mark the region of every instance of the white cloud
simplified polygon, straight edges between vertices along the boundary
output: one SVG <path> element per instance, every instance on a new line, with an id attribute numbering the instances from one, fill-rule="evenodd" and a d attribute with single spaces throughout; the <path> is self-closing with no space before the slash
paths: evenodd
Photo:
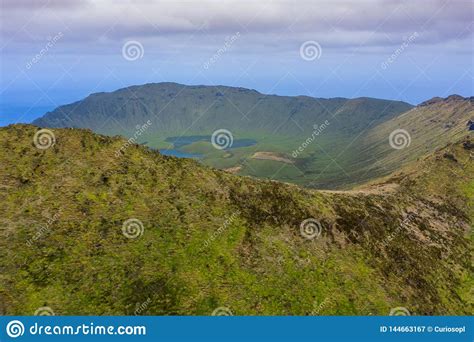
<path id="1" fill-rule="evenodd" d="M 104 0 L 100 1 L 84 0 L 4 0 L 2 4 L 2 35 L 8 39 L 6 51 L 21 48 L 22 44 L 41 40 L 58 32 L 65 32 L 64 46 L 72 46 L 78 42 L 90 42 L 89 49 L 100 48 L 93 43 L 108 41 L 122 41 L 128 39 L 155 39 L 159 40 L 170 38 L 177 41 L 188 39 L 191 46 L 212 42 L 214 36 L 222 37 L 240 31 L 244 38 L 242 44 L 257 46 L 277 41 L 281 49 L 292 47 L 299 42 L 310 39 L 318 41 L 327 48 L 368 47 L 397 46 L 403 37 L 418 31 L 420 38 L 415 44 L 441 44 L 453 40 L 471 39 L 472 35 L 472 1 L 434 1 L 426 2 L 383 0 L 343 1 L 245 1 L 223 0 L 182 1 Z"/>

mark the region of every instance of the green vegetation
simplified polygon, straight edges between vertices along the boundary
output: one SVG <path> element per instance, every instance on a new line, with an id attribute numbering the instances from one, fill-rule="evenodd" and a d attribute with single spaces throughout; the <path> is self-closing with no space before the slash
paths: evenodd
<path id="1" fill-rule="evenodd" d="M 232 132 L 234 140 L 249 138 L 258 142 L 254 147 L 230 149 L 230 155 L 213 148 L 210 142 L 200 142 L 184 147 L 184 151 L 191 153 L 204 153 L 203 164 L 218 168 L 240 167 L 239 174 L 278 180 L 316 188 L 328 188 L 343 187 L 355 179 L 359 184 L 374 176 L 364 170 L 373 163 L 370 157 L 359 159 L 360 142 L 366 131 L 412 108 L 410 104 L 402 102 L 369 98 L 346 99 L 342 98 L 325 99 L 302 96 L 291 97 L 287 96 L 266 95 L 250 89 L 216 86 L 188 86 L 172 83 L 160 83 L 124 88 L 114 92 L 93 94 L 81 101 L 60 107 L 34 122 L 37 126 L 87 128 L 102 134 L 132 137 L 136 132 L 136 127 L 150 120 L 151 126 L 138 137 L 138 141 L 156 149 L 172 148 L 165 139 L 176 136 L 211 135 L 216 129 L 226 129 Z M 254 152 L 269 152 L 282 153 L 289 157 L 313 134 L 314 126 L 319 127 L 325 123 L 329 123 L 319 133 L 316 140 L 300 155 L 294 165 L 282 165 L 269 161 L 251 159 Z M 354 163 L 360 163 L 356 177 L 346 174 L 354 168 Z M 382 139 L 385 143 L 388 136 Z"/>
<path id="2" fill-rule="evenodd" d="M 232 132 L 234 139 L 253 139 L 257 141 L 256 145 L 243 148 L 234 148 L 223 152 L 212 147 L 210 141 L 200 141 L 180 148 L 183 152 L 203 154 L 202 162 L 206 165 L 222 169 L 234 168 L 238 174 L 287 182 L 318 189 L 347 189 L 381 176 L 385 176 L 414 160 L 460 138 L 467 131 L 466 122 L 474 117 L 473 99 L 453 95 L 445 99 L 436 98 L 415 107 L 403 102 L 367 98 L 347 99 L 341 98 L 325 99 L 302 96 L 292 97 L 261 94 L 253 90 L 220 86 L 186 86 L 173 83 L 158 83 L 126 88 L 110 93 L 93 94 L 81 101 L 60 107 L 33 123 L 40 127 L 71 127 L 88 128 L 103 134 L 131 137 L 136 134 L 136 127 L 150 120 L 151 124 L 136 140 L 156 149 L 174 147 L 165 139 L 177 136 L 210 135 L 217 129 L 226 129 Z M 392 148 L 389 143 L 389 136 L 396 129 L 406 130 L 410 136 L 410 145 L 400 150 Z M 295 159 L 295 164 L 252 159 L 255 152 L 267 152 L 278 153 Z M 303 145 L 315 132 L 315 124 L 317 135 L 296 157 L 293 152 Z"/>
<path id="3" fill-rule="evenodd" d="M 56 314 L 132 314 L 151 315 L 208 315 L 218 307 L 228 307 L 234 314 L 249 315 L 387 315 L 392 307 L 404 306 L 414 314 L 456 315 L 473 314 L 472 224 L 473 220 L 472 200 L 474 167 L 470 155 L 473 145 L 464 141 L 447 147 L 393 175 L 362 189 L 342 192 L 305 190 L 294 185 L 237 176 L 206 167 L 196 161 L 163 156 L 143 146 L 131 145 L 117 158 L 116 153 L 125 143 L 124 138 L 100 136 L 81 129 L 54 129 L 56 144 L 45 150 L 37 149 L 33 143 L 36 127 L 28 125 L 14 125 L 0 129 L 0 219 L 0 304 L 0 314 L 33 314 L 38 307 L 50 306 Z M 307 218 L 318 219 L 323 228 L 321 236 L 310 240 L 300 234 L 300 224 Z M 140 220 L 145 228 L 140 236 L 131 239 L 122 233 L 123 223 L 130 219 Z"/>

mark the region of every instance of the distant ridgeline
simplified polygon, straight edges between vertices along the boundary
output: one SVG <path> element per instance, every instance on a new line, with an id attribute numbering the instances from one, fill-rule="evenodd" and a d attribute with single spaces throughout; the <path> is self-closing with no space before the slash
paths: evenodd
<path id="1" fill-rule="evenodd" d="M 100 133 L 110 135 L 122 135 L 133 139 L 134 143 L 145 144 L 173 156 L 197 158 L 204 164 L 238 174 L 293 183 L 308 187 L 332 189 L 352 187 L 388 173 L 415 159 L 440 147 L 466 133 L 466 122 L 474 117 L 473 99 L 454 95 L 444 98 L 434 98 L 415 107 L 405 102 L 362 97 L 353 99 L 266 95 L 250 89 L 221 86 L 187 86 L 174 83 L 158 83 L 133 86 L 108 93 L 95 93 L 80 101 L 59 107 L 32 123 L 39 126 L 52 128 L 61 127 L 88 128 Z M 225 132 L 225 149 L 211 143 L 214 133 Z M 390 137 L 399 137 L 402 132 L 401 148 L 390 143 Z M 471 121 L 468 129 L 473 130 Z"/>
<path id="2" fill-rule="evenodd" d="M 174 136 L 211 135 L 216 129 L 227 129 L 235 135 L 246 135 L 250 134 L 300 137 L 303 132 L 311 133 L 313 125 L 322 124 L 326 119 L 343 134 L 358 134 L 370 125 L 384 121 L 414 107 L 406 102 L 362 97 L 354 99 L 340 98 L 316 98 L 305 96 L 288 96 L 266 95 L 250 89 L 222 86 L 189 86 L 173 83 L 154 83 L 137 86 L 133 86 L 108 93 L 95 93 L 77 102 L 59 107 L 32 123 L 38 126 L 88 128 L 103 134 L 132 134 L 137 126 L 151 120 L 152 124 L 148 131 L 164 133 L 169 137 Z"/>

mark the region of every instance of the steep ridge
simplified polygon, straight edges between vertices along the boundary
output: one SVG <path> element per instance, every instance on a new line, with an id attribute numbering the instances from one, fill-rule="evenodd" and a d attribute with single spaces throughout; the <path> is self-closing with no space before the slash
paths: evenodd
<path id="1" fill-rule="evenodd" d="M 221 86 L 187 86 L 174 83 L 159 83 L 125 88 L 109 93 L 92 94 L 82 101 L 59 107 L 33 123 L 43 127 L 73 127 L 88 128 L 103 134 L 135 137 L 136 141 L 157 149 L 177 150 L 176 155 L 198 156 L 204 164 L 222 169 L 233 170 L 239 174 L 272 179 L 308 186 L 328 188 L 344 186 L 346 171 L 342 165 L 345 160 L 338 160 L 336 165 L 333 160 L 347 148 L 354 139 L 371 127 L 388 120 L 413 107 L 405 102 L 365 98 L 348 99 L 342 98 L 325 99 L 302 96 L 293 97 L 262 94 L 254 90 Z M 213 132 L 226 130 L 233 138 L 232 149 L 218 150 L 210 143 Z M 318 139 L 308 146 L 296 159 L 295 163 L 286 163 L 294 153 L 317 130 Z M 252 157 L 258 152 L 268 155 L 281 155 L 281 160 L 257 159 Z M 190 140 L 187 145 L 176 144 L 179 139 Z M 349 148 L 353 157 L 358 148 Z M 146 129 L 137 129 L 146 123 Z M 244 140 L 251 144 L 241 144 Z"/>
<path id="2" fill-rule="evenodd" d="M 472 232 L 474 183 L 473 142 L 467 138 L 443 148 L 391 176 L 362 189 L 349 192 L 324 192 L 305 190 L 293 185 L 236 176 L 203 166 L 196 161 L 164 156 L 143 146 L 128 145 L 124 139 L 99 135 L 80 129 L 54 129 L 55 145 L 43 150 L 36 148 L 33 139 L 39 128 L 28 125 L 15 125 L 0 129 L 0 216 L 2 220 L 0 246 L 0 314 L 32 314 L 38 307 L 49 306 L 58 314 L 135 314 L 182 315 L 211 314 L 217 307 L 226 307 L 235 314 L 346 315 L 387 315 L 393 307 L 405 307 L 413 314 L 473 314 Z M 322 228 L 309 224 L 308 219 L 317 220 Z"/>
<path id="3" fill-rule="evenodd" d="M 338 98 L 328 99 L 303 96 L 288 96 L 266 95 L 250 89 L 221 86 L 189 86 L 173 83 L 151 83 L 122 89 L 109 93 L 95 93 L 80 101 L 60 107 L 37 120 L 33 124 L 46 127 L 65 127 L 88 128 L 100 133 L 109 134 L 132 134 L 135 130 L 136 125 L 152 120 L 148 135 L 172 136 L 185 134 L 190 135 L 208 135 L 217 129 L 226 128 L 236 135 L 254 134 L 290 136 L 299 135 L 303 132 L 310 132 L 313 124 L 321 123 L 337 114 L 338 121 L 333 124 L 343 131 L 355 134 L 362 129 L 371 121 L 384 121 L 413 107 L 405 102 L 364 98 L 352 99 Z"/>
<path id="4" fill-rule="evenodd" d="M 302 96 L 294 97 L 267 95 L 249 89 L 218 86 L 186 86 L 173 83 L 158 83 L 126 88 L 110 93 L 94 94 L 79 102 L 62 106 L 34 122 L 41 127 L 82 127 L 110 135 L 119 134 L 128 137 L 136 137 L 136 141 L 158 149 L 177 150 L 177 155 L 196 156 L 204 164 L 238 174 L 287 182 L 318 189 L 347 189 L 388 174 L 408 163 L 460 137 L 467 129 L 466 122 L 474 118 L 473 99 L 454 95 L 445 99 L 435 98 L 415 107 L 402 102 L 367 98 L 349 99 L 339 98 L 325 99 Z M 227 129 L 233 137 L 234 144 L 231 149 L 217 150 L 211 143 L 211 136 L 214 130 Z M 280 158 L 255 158 L 255 155 L 272 155 Z M 146 128 L 137 135 L 137 125 L 141 127 L 146 122 Z M 184 145 L 176 144 L 179 139 L 190 141 Z"/>
<path id="5" fill-rule="evenodd" d="M 341 155 L 341 160 L 346 160 L 346 164 L 342 164 L 346 172 L 339 181 L 347 186 L 360 184 L 374 178 L 386 175 L 421 157 L 429 154 L 453 141 L 457 141 L 470 132 L 467 123 L 474 118 L 474 97 L 466 98 L 457 95 L 453 95 L 446 98 L 437 98 L 427 101 L 396 117 L 382 123 L 368 130 L 360 138 L 356 143 L 358 150 L 356 155 L 351 148 Z M 338 181 L 337 177 L 334 181 Z"/>

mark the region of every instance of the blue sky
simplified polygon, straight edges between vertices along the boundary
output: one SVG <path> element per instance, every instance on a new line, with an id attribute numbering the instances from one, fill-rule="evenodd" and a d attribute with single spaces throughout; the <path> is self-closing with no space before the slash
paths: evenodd
<path id="1" fill-rule="evenodd" d="M 473 1 L 396 1 L 390 0 L 336 1 L 231 1 L 225 0 L 179 1 L 107 0 L 97 1 L 75 0 L 2 0 L 0 40 L 0 126 L 15 122 L 27 122 L 60 105 L 76 101 L 94 92 L 110 91 L 130 85 L 164 81 L 188 84 L 216 84 L 247 87 L 266 93 L 285 95 L 306 95 L 318 97 L 356 97 L 365 96 L 402 100 L 415 104 L 436 96 L 444 97 L 454 93 L 466 96 L 473 96 Z"/>

